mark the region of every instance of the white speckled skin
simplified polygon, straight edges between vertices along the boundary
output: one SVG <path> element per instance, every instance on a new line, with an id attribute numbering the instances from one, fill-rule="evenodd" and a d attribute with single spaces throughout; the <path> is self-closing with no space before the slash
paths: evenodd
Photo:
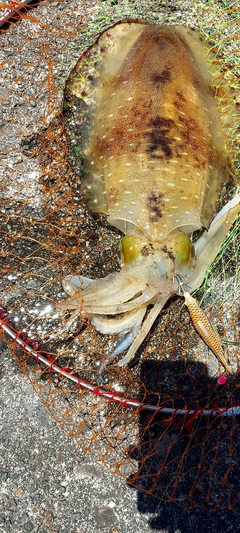
<path id="1" fill-rule="evenodd" d="M 216 255 L 224 238 L 239 212 L 239 195 L 235 197 L 215 219 L 222 184 L 230 179 L 231 171 L 212 88 L 202 37 L 196 32 L 184 26 L 160 26 L 148 23 L 123 21 L 103 32 L 95 44 L 83 54 L 67 81 L 65 95 L 72 105 L 81 104 L 78 124 L 79 142 L 84 160 L 84 188 L 92 211 L 105 213 L 110 223 L 124 232 L 142 239 L 137 255 L 130 259 L 125 251 L 122 270 L 103 279 L 94 281 L 84 289 L 74 287 L 68 279 L 65 289 L 72 297 L 59 304 L 63 308 L 75 308 L 83 315 L 89 314 L 95 327 L 103 333 L 116 333 L 130 330 L 141 323 L 149 302 L 154 305 L 125 358 L 118 364 L 124 364 L 130 360 L 146 335 L 157 315 L 170 296 L 178 291 L 177 275 L 184 276 L 192 291 L 202 282 L 206 270 Z M 198 241 L 195 256 L 188 236 L 194 231 L 202 227 L 209 228 Z M 104 315 L 113 315 L 111 319 Z"/>

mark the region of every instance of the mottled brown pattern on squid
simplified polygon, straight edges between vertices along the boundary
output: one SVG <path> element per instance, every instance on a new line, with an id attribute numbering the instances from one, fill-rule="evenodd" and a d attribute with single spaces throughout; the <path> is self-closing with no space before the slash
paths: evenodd
<path id="1" fill-rule="evenodd" d="M 87 104 L 87 129 L 82 118 L 85 156 L 85 189 L 93 211 L 106 213 L 117 227 L 121 227 L 121 220 L 127 221 L 136 226 L 152 240 L 156 240 L 175 228 L 186 225 L 195 229 L 208 226 L 215 211 L 216 192 L 228 173 L 228 161 L 211 85 L 211 79 L 207 72 L 206 56 L 198 33 L 181 26 L 164 27 L 151 24 L 123 23 L 112 28 L 100 37 L 96 46 L 86 53 L 87 67 L 85 79 L 79 83 L 77 66 L 70 77 L 67 90 L 80 94 Z M 156 198 L 161 197 L 164 208 L 156 208 L 149 199 L 153 190 Z M 121 42 L 121 49 L 114 43 L 116 33 Z M 81 65 L 84 74 L 84 62 L 82 58 Z"/>

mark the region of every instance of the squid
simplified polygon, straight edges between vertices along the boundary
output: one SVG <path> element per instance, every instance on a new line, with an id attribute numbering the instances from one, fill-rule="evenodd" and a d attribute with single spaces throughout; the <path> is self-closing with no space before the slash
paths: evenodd
<path id="1" fill-rule="evenodd" d="M 78 316 L 87 317 L 101 334 L 126 334 L 114 354 L 126 351 L 125 355 L 117 364 L 122 367 L 131 361 L 166 302 L 174 295 L 182 292 L 196 328 L 228 373 L 232 370 L 224 356 L 218 334 L 212 327 L 194 298 L 190 294 L 200 286 L 207 270 L 219 251 L 223 241 L 240 211 L 240 188 L 220 211 L 219 201 L 224 183 L 234 181 L 229 151 L 223 134 L 207 59 L 207 51 L 200 33 L 182 25 L 165 26 L 139 21 L 121 21 L 103 32 L 96 41 L 81 57 L 68 78 L 65 90 L 65 105 L 75 111 L 75 122 L 69 142 L 80 154 L 79 163 L 83 177 L 83 191 L 92 213 L 104 213 L 109 223 L 124 233 L 120 246 L 121 270 L 103 278 L 94 280 L 78 275 L 68 275 L 63 281 L 63 287 L 68 297 L 57 304 L 61 310 L 73 310 L 70 323 Z M 192 236 L 197 229 L 203 233 L 193 245 Z"/>

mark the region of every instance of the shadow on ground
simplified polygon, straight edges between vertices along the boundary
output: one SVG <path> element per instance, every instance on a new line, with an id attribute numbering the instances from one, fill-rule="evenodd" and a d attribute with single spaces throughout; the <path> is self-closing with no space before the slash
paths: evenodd
<path id="1" fill-rule="evenodd" d="M 240 437 L 239 416 L 196 416 L 199 409 L 213 409 L 217 407 L 235 405 L 240 401 L 238 388 L 239 376 L 231 377 L 223 387 L 219 386 L 216 379 L 209 378 L 205 364 L 189 362 L 186 372 L 186 362 L 181 361 L 170 364 L 168 360 L 157 363 L 150 360 L 142 364 L 142 394 L 145 403 L 177 408 L 195 409 L 193 416 L 184 416 L 157 414 L 141 411 L 139 417 L 139 440 L 138 445 L 129 450 L 130 457 L 138 462 L 138 471 L 128 479 L 128 484 L 138 489 L 138 508 L 141 513 L 149 513 L 153 515 L 149 523 L 152 529 L 161 531 L 165 528 L 168 533 L 203 533 L 209 531 L 217 531 L 223 533 L 230 531 L 240 531 L 240 506 L 239 495 Z"/>

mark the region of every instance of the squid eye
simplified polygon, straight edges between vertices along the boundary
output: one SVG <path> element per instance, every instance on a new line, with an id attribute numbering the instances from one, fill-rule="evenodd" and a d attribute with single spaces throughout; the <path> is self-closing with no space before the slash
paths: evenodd
<path id="1" fill-rule="evenodd" d="M 194 258 L 195 252 L 194 247 L 189 237 L 189 236 L 182 232 L 178 237 L 176 243 L 176 257 L 179 262 L 184 263 L 184 264 L 189 262 Z"/>
<path id="2" fill-rule="evenodd" d="M 137 260 L 139 257 L 143 248 L 147 243 L 141 237 L 134 234 L 127 234 L 127 235 L 123 237 L 120 247 L 121 259 L 123 265 L 127 265 Z"/>
<path id="3" fill-rule="evenodd" d="M 174 255 L 177 262 L 183 264 L 190 264 L 193 260 L 195 256 L 195 250 L 190 238 L 183 232 L 179 230 L 176 230 L 170 234 L 171 239 L 172 243 L 172 250 Z"/>

